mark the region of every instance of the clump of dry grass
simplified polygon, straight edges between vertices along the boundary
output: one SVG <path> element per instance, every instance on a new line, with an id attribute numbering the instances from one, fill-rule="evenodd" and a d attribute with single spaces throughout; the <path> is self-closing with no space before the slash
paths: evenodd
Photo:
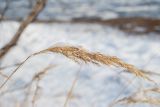
<path id="1" fill-rule="evenodd" d="M 38 99 L 37 100 L 40 91 L 42 88 L 39 84 L 42 79 L 45 78 L 43 77 L 47 75 L 48 71 L 57 66 L 58 65 L 48 65 L 48 66 L 44 68 L 33 76 L 30 82 L 21 87 L 14 89 L 8 90 L 4 90 L 6 91 L 1 92 L 0 96 L 2 97 L 4 95 L 15 92 L 16 91 L 22 90 L 26 90 L 26 92 L 27 92 L 25 97 L 24 102 L 20 103 L 23 105 L 27 105 L 28 102 L 26 101 L 30 100 L 31 102 L 32 107 L 36 106 L 35 105 L 35 103 Z M 7 76 L 6 78 L 8 78 Z M 30 96 L 31 94 L 31 98 Z"/>
<path id="2" fill-rule="evenodd" d="M 155 81 L 153 81 L 143 72 L 139 69 L 132 65 L 125 62 L 118 58 L 114 56 L 110 56 L 102 54 L 103 53 L 94 52 L 90 52 L 85 49 L 84 49 L 80 47 L 71 46 L 67 45 L 62 45 L 64 46 L 54 46 L 49 48 L 33 54 L 31 55 L 16 68 L 8 77 L 5 81 L 0 87 L 0 90 L 14 74 L 27 60 L 33 56 L 44 53 L 49 52 L 58 53 L 63 55 L 70 59 L 72 59 L 74 61 L 80 63 L 78 62 L 82 61 L 86 63 L 92 63 L 97 65 L 101 64 L 110 66 L 111 65 L 117 67 L 121 67 L 133 74 L 137 76 L 148 80 L 153 82 Z"/>

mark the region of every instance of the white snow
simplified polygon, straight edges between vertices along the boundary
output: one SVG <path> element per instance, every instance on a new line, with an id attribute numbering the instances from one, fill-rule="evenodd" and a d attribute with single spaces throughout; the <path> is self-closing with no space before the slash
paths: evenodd
<path id="1" fill-rule="evenodd" d="M 103 66 L 102 67 L 91 64 L 85 65 L 80 66 L 74 62 L 61 55 L 53 54 L 50 53 L 48 54 L 39 55 L 29 60 L 13 77 L 9 82 L 6 89 L 14 89 L 18 87 L 22 87 L 25 83 L 26 84 L 31 80 L 35 73 L 42 69 L 49 64 L 56 64 L 57 66 L 48 72 L 48 73 L 42 81 L 41 79 L 40 85 L 42 89 L 40 94 L 36 102 L 36 107 L 62 107 L 64 103 L 67 93 L 70 88 L 75 76 L 79 69 L 81 70 L 78 81 L 74 90 L 73 97 L 69 103 L 69 107 L 107 107 L 108 104 L 117 97 L 122 90 L 126 87 L 124 91 L 121 96 L 125 96 L 130 94 L 141 86 L 141 83 L 145 83 L 147 86 L 151 84 L 135 77 L 130 74 L 123 73 L 122 74 L 123 70 L 118 68 Z M 155 34 L 149 34 L 141 35 L 127 34 L 122 32 L 117 29 L 105 26 L 94 24 L 65 24 L 63 23 L 37 24 L 33 23 L 25 31 L 20 39 L 17 46 L 12 49 L 7 55 L 4 60 L 1 66 L 11 65 L 22 61 L 28 56 L 33 53 L 57 44 L 71 44 L 77 46 L 81 46 L 91 51 L 104 53 L 105 54 L 118 57 L 129 63 L 130 63 L 140 68 L 153 71 L 158 73 L 160 69 L 159 65 L 160 63 L 160 37 Z M 14 34 L 19 25 L 19 22 L 1 22 L 0 27 L 0 47 L 7 43 Z M 15 102 L 20 103 L 24 100 L 24 95 L 25 95 L 23 90 L 14 92 L 8 93 L 0 97 L 0 104 L 4 107 L 11 107 L 15 106 Z M 4 71 L 4 72 L 9 73 L 15 68 L 11 68 Z M 129 86 L 129 81 L 133 82 Z M 153 79 L 159 80 L 158 77 Z"/>

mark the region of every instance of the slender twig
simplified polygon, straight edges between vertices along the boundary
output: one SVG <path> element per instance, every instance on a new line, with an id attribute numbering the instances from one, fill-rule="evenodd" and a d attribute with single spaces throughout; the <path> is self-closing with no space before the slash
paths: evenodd
<path id="1" fill-rule="evenodd" d="M 16 33 L 13 37 L 9 42 L 10 43 L 8 43 L 3 47 L 0 49 L 0 59 L 2 59 L 5 55 L 6 54 L 8 53 L 10 49 L 16 45 L 21 36 L 21 35 L 23 32 L 32 21 L 34 21 L 34 20 L 41 11 L 41 9 L 42 11 L 44 7 L 47 1 L 48 0 L 38 0 L 36 4 L 33 8 L 32 10 L 26 19 L 23 21 L 22 22 Z"/>

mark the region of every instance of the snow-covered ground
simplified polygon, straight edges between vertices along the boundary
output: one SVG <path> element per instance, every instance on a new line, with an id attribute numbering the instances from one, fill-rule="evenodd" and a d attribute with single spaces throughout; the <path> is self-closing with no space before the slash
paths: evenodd
<path id="1" fill-rule="evenodd" d="M 141 87 L 143 82 L 144 88 L 152 85 L 130 74 L 124 73 L 119 73 L 124 71 L 118 68 L 103 66 L 98 66 L 91 64 L 86 65 L 82 63 L 81 66 L 61 55 L 48 53 L 50 54 L 39 55 L 30 59 L 12 78 L 4 89 L 13 90 L 17 88 L 22 87 L 29 82 L 36 73 L 45 67 L 49 64 L 54 64 L 58 66 L 49 71 L 47 75 L 41 80 L 40 84 L 41 90 L 38 98 L 36 101 L 36 107 L 62 107 L 64 103 L 68 90 L 69 90 L 77 72 L 81 70 L 76 86 L 74 90 L 73 95 L 68 107 L 105 107 L 118 96 L 122 93 L 120 97 L 127 96 Z M 160 72 L 160 38 L 158 35 L 152 34 L 137 35 L 124 33 L 116 29 L 110 27 L 93 24 L 67 24 L 52 23 L 48 24 L 31 24 L 25 31 L 21 37 L 19 42 L 17 46 L 13 48 L 5 58 L 1 66 L 11 65 L 22 61 L 28 56 L 33 53 L 51 46 L 59 44 L 70 44 L 76 46 L 81 46 L 91 51 L 98 52 L 113 56 L 117 56 L 125 61 L 134 65 L 139 68 L 156 72 Z M 0 102 L 1 106 L 6 107 L 13 107 L 21 103 L 25 100 L 25 95 L 23 90 L 16 91 L 10 92 L 0 96 Z M 0 27 L 0 47 L 7 43 L 17 30 L 19 23 L 9 21 L 11 22 L 1 22 Z M 4 71 L 6 73 L 11 73 L 14 68 L 9 68 Z M 138 107 L 144 107 L 144 104 Z M 20 107 L 24 106 L 24 102 Z M 145 105 L 146 107 L 151 105 Z M 158 80 L 158 76 L 156 79 Z M 120 91 L 125 90 L 122 92 Z"/>

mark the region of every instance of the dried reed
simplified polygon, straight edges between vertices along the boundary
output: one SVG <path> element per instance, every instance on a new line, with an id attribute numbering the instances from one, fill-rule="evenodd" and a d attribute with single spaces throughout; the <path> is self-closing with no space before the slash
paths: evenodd
<path id="1" fill-rule="evenodd" d="M 36 84 L 36 86 L 32 99 L 32 107 L 36 106 L 35 105 L 35 103 L 37 99 L 38 91 L 39 91 L 41 87 L 39 85 L 40 79 L 41 81 L 46 74 L 51 68 L 55 67 L 55 65 L 50 65 L 48 66 L 38 73 L 33 77 L 31 83 L 36 82 L 35 86 Z"/>
<path id="2" fill-rule="evenodd" d="M 152 92 L 153 92 L 157 94 L 160 94 L 160 88 L 156 87 L 154 88 L 146 89 L 139 91 L 141 90 L 139 90 L 128 97 L 123 98 L 116 101 L 112 106 L 112 107 L 117 104 L 119 103 L 126 104 L 131 104 L 144 103 L 158 105 L 160 105 L 160 98 L 156 97 L 152 97 L 147 95 Z"/>
<path id="3" fill-rule="evenodd" d="M 110 56 L 106 55 L 96 52 L 97 53 L 91 52 L 90 52 L 80 47 L 68 46 L 55 46 L 39 52 L 35 54 L 45 53 L 43 52 L 51 52 L 63 54 L 65 56 L 71 59 L 76 62 L 83 61 L 86 63 L 91 63 L 99 65 L 100 64 L 109 65 L 109 66 L 111 65 L 117 67 L 121 67 L 125 69 L 131 73 L 135 74 L 135 75 L 146 79 L 152 81 L 146 74 L 139 69 L 134 66 L 123 61 L 115 56 Z"/>
<path id="4" fill-rule="evenodd" d="M 121 67 L 133 74 L 137 76 L 148 80 L 154 82 L 154 81 L 149 78 L 146 74 L 139 69 L 132 65 L 125 62 L 118 58 L 114 56 L 110 56 L 106 55 L 96 52 L 97 53 L 91 52 L 90 52 L 80 47 L 71 46 L 67 45 L 63 45 L 65 46 L 54 46 L 49 48 L 33 54 L 31 55 L 16 68 L 8 77 L 5 81 L 0 87 L 1 90 L 2 88 L 7 82 L 17 71 L 27 60 L 33 56 L 44 53 L 48 52 L 59 53 L 74 61 L 78 63 L 81 61 L 85 62 L 86 63 L 92 63 L 97 65 L 101 64 L 110 66 L 111 65 L 117 67 Z"/>
<path id="5" fill-rule="evenodd" d="M 72 86 L 71 86 L 66 99 L 64 104 L 63 107 L 67 107 L 67 103 L 68 103 L 72 96 L 73 91 L 76 84 L 78 80 L 79 75 L 81 71 L 81 66 L 77 73 L 75 78 L 72 83 Z"/>

